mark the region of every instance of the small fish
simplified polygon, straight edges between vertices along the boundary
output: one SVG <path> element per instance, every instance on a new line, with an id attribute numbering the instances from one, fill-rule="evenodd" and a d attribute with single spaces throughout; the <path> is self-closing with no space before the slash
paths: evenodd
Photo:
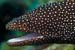
<path id="1" fill-rule="evenodd" d="M 22 37 L 16 38 L 15 38 L 8 40 L 8 41 L 7 43 L 12 46 L 18 46 L 27 45 L 38 44 L 53 43 L 75 43 L 75 0 L 65 0 L 62 2 L 56 2 L 48 4 L 41 6 L 34 10 L 26 14 L 24 14 L 24 15 L 14 19 L 11 21 L 6 25 L 6 29 L 11 30 L 17 30 L 27 32 L 28 32 L 30 33 Z"/>

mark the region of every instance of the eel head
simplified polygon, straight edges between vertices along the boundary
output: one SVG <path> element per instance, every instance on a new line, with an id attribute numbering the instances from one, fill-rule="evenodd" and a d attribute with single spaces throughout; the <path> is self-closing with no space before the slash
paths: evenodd
<path id="1" fill-rule="evenodd" d="M 25 20 L 24 17 L 19 17 L 19 18 L 16 18 L 11 21 L 6 25 L 6 28 L 7 30 L 15 30 L 16 31 L 16 30 L 23 31 L 23 32 L 28 32 L 29 33 L 21 37 L 10 39 L 7 42 L 11 46 L 23 46 L 23 45 L 42 44 L 43 36 L 39 34 L 34 32 L 31 29 L 30 30 L 26 22 L 27 19 Z M 23 19 L 22 19 L 23 18 Z M 24 20 L 23 20 L 24 19 Z"/>

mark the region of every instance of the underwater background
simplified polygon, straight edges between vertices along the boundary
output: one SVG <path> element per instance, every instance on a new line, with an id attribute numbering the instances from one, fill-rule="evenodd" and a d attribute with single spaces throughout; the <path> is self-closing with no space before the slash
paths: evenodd
<path id="1" fill-rule="evenodd" d="M 49 2 L 50 3 L 51 2 L 55 2 L 62 1 L 64 0 L 0 0 L 0 50 L 75 50 L 75 45 L 73 44 L 49 44 L 37 46 L 36 45 L 32 46 L 22 46 L 16 47 L 8 46 L 7 43 L 6 43 L 8 39 L 15 37 L 17 37 L 21 36 L 25 34 L 25 32 L 17 31 L 10 31 L 6 30 L 5 25 L 11 20 L 16 17 L 18 17 L 24 14 L 25 13 L 27 13 L 29 11 L 33 10 L 33 9 L 38 7 L 40 5 L 45 4 Z"/>

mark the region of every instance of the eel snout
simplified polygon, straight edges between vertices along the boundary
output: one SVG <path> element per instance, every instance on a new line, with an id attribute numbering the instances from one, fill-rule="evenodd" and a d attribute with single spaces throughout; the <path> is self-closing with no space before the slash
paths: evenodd
<path id="1" fill-rule="evenodd" d="M 20 20 L 23 18 L 19 17 L 21 18 L 16 18 L 8 23 L 6 26 L 6 29 L 9 30 L 18 30 L 27 32 L 28 31 L 28 27 L 26 23 L 25 24 L 25 20 Z"/>

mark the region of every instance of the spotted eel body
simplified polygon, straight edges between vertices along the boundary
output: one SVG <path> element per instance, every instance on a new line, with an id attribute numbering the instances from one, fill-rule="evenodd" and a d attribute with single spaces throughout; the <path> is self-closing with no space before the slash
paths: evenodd
<path id="1" fill-rule="evenodd" d="M 26 14 L 24 14 L 24 15 L 14 19 L 15 20 L 10 21 L 6 26 L 7 29 L 10 30 L 18 30 L 26 32 L 28 32 L 30 33 L 26 36 L 25 36 L 18 38 L 10 39 L 8 42 L 8 44 L 13 46 L 14 44 L 14 46 L 18 45 L 16 46 L 20 45 L 24 45 L 37 44 L 52 43 L 75 43 L 75 1 L 73 0 L 65 0 L 62 2 L 56 2 L 44 5 L 39 7 L 31 12 L 30 12 Z M 36 35 L 33 35 L 34 34 Z"/>

